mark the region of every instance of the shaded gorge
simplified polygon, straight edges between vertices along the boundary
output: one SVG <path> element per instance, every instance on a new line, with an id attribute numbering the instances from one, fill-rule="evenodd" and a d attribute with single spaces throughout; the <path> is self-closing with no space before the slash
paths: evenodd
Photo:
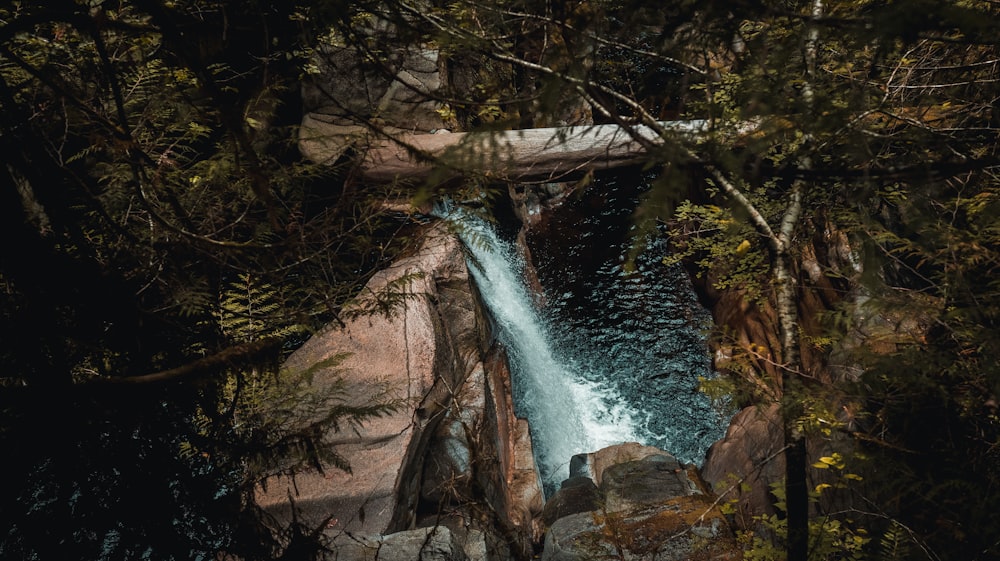
<path id="1" fill-rule="evenodd" d="M 644 179 L 636 175 L 621 174 L 600 179 L 534 224 L 527 239 L 543 291 L 543 316 L 549 324 L 563 326 L 553 331 L 555 346 L 577 364 L 582 377 L 603 382 L 636 412 L 638 441 L 669 451 L 681 461 L 701 465 L 708 447 L 723 436 L 729 419 L 698 390 L 699 378 L 714 377 L 706 338 L 713 321 L 708 311 L 700 304 L 685 270 L 679 265 L 667 266 L 661 261 L 668 250 L 666 240 L 655 234 L 639 234 L 634 218 L 640 200 L 649 189 Z"/>
<path id="2" fill-rule="evenodd" d="M 622 442 L 635 441 L 667 450 L 683 462 L 701 465 L 709 446 L 724 435 L 728 416 L 714 407 L 698 389 L 699 378 L 713 376 L 706 337 L 712 318 L 699 302 L 683 268 L 663 265 L 664 241 L 654 236 L 638 238 L 632 217 L 647 186 L 642 178 L 619 173 L 615 178 L 603 178 L 540 217 L 530 227 L 527 243 L 541 287 L 529 290 L 522 253 L 486 222 L 470 217 L 457 218 L 462 225 L 458 229 L 470 250 L 470 269 L 497 327 L 497 336 L 510 356 L 516 412 L 529 420 L 536 458 L 546 492 L 549 496 L 567 476 L 570 457 Z"/>

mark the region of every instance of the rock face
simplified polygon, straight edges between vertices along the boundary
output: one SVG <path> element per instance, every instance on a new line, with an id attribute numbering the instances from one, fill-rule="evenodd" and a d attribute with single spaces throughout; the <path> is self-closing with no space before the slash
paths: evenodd
<path id="1" fill-rule="evenodd" d="M 362 536 L 352 540 L 346 540 L 334 551 L 326 553 L 320 558 L 324 561 L 399 561 L 403 560 L 424 561 L 482 561 L 485 557 L 468 555 L 462 542 L 447 527 L 438 526 L 395 533 L 387 536 Z"/>
<path id="2" fill-rule="evenodd" d="M 698 486 L 695 468 L 681 466 L 674 457 L 659 449 L 630 443 L 610 447 L 594 453 L 574 457 L 571 467 L 571 476 L 548 502 L 543 513 L 543 520 L 549 525 L 541 558 L 546 561 L 580 561 L 606 558 L 628 560 L 659 561 L 701 559 L 710 560 L 740 559 L 740 553 L 727 522 L 710 497 Z"/>
<path id="3" fill-rule="evenodd" d="M 376 42 L 395 45 L 385 56 L 382 66 L 377 67 L 369 62 L 354 48 L 335 44 L 324 47 L 315 60 L 316 71 L 303 86 L 303 103 L 305 112 L 299 133 L 300 150 L 310 159 L 319 163 L 333 163 L 355 143 L 365 143 L 373 137 L 373 129 L 364 125 L 364 121 L 376 121 L 382 124 L 382 132 L 392 134 L 403 132 L 427 134 L 436 129 L 446 128 L 446 124 L 438 110 L 442 105 L 434 99 L 443 97 L 443 75 L 439 69 L 439 54 L 436 49 L 419 46 L 400 46 L 400 41 L 392 41 L 397 32 L 388 21 L 376 20 L 356 30 Z"/>
<path id="4" fill-rule="evenodd" d="M 785 467 L 784 458 L 781 452 L 784 445 L 783 427 L 777 404 L 767 407 L 747 407 L 740 411 L 731 421 L 725 437 L 710 448 L 701 473 L 704 480 L 712 484 L 714 492 L 728 500 L 737 500 L 736 511 L 743 516 L 737 521 L 741 527 L 752 527 L 749 518 L 754 515 L 774 513 L 769 485 L 783 480 Z"/>
<path id="5" fill-rule="evenodd" d="M 745 529 L 755 528 L 754 516 L 775 513 L 770 485 L 783 481 L 785 473 L 782 421 L 777 403 L 780 389 L 760 383 L 757 397 L 764 405 L 746 407 L 733 417 L 726 435 L 708 450 L 701 476 L 726 500 L 736 500 L 736 526 Z M 711 279 L 695 284 L 712 311 L 715 324 L 725 329 L 728 335 L 726 346 L 716 345 L 715 369 L 731 376 L 739 376 L 739 372 L 729 369 L 731 358 L 738 353 L 761 374 L 757 380 L 781 380 L 777 318 L 772 304 L 757 305 L 737 290 L 718 291 L 712 288 Z M 834 309 L 838 303 L 858 301 L 855 285 L 846 281 L 861 272 L 847 237 L 832 224 L 825 224 L 801 249 L 796 272 L 801 285 L 798 302 L 801 331 L 808 336 L 822 336 L 824 331 L 818 320 L 822 312 Z M 878 329 L 882 318 L 867 318 L 855 316 L 855 321 L 865 327 L 858 329 L 854 340 L 849 339 L 831 353 L 819 352 L 811 345 L 802 345 L 802 366 L 810 378 L 824 382 L 851 378 L 857 371 L 850 365 L 845 346 L 858 345 L 866 338 L 871 345 L 870 326 L 888 338 L 875 337 L 883 341 L 904 340 L 915 335 L 909 326 L 897 325 L 902 329 L 893 333 Z M 808 464 L 833 452 L 848 453 L 851 444 L 835 435 L 828 438 L 807 438 Z M 810 489 L 822 482 L 826 472 L 811 470 L 807 473 Z M 840 420 L 850 425 L 852 416 L 848 404 L 843 404 Z M 746 348 L 767 360 L 751 358 Z"/>
<path id="6" fill-rule="evenodd" d="M 380 541 L 382 536 L 423 526 L 450 525 L 460 541 L 479 535 L 483 540 L 524 548 L 531 540 L 531 520 L 541 508 L 541 489 L 535 470 L 526 426 L 514 416 L 509 389 L 509 373 L 496 366 L 504 361 L 479 342 L 488 340 L 458 241 L 441 227 L 428 232 L 420 251 L 373 277 L 354 306 L 357 311 L 378 310 L 381 303 L 402 297 L 401 303 L 380 313 L 362 313 L 342 327 L 316 335 L 288 359 L 289 368 L 307 368 L 339 353 L 351 353 L 339 366 L 317 371 L 316 386 L 343 384 L 346 402 L 356 404 L 389 398 L 400 399 L 407 405 L 393 414 L 330 434 L 328 440 L 350 463 L 350 474 L 332 468 L 270 479 L 258 490 L 257 501 L 285 525 L 294 519 L 312 529 L 322 524 L 337 550 L 359 540 Z M 492 509 L 478 511 L 455 509 L 461 505 L 492 504 Z M 467 530 L 478 524 L 497 535 L 483 536 Z M 468 545 L 473 551 L 477 548 L 475 538 Z M 438 513 L 457 512 L 446 519 Z"/>

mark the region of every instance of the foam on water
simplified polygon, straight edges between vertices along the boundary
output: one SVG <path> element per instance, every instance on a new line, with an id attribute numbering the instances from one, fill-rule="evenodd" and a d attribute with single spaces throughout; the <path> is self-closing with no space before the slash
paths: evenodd
<path id="1" fill-rule="evenodd" d="M 526 239 L 544 297 L 543 321 L 560 327 L 550 332 L 552 347 L 586 367 L 578 370 L 584 379 L 597 381 L 611 388 L 630 409 L 638 442 L 666 450 L 682 462 L 701 465 L 711 444 L 723 436 L 732 412 L 725 403 L 715 403 L 699 390 L 702 381 L 716 375 L 712 368 L 707 338 L 712 317 L 699 301 L 687 272 L 679 265 L 666 265 L 662 259 L 671 250 L 665 235 L 653 228 L 638 228 L 643 216 L 656 210 L 639 205 L 651 188 L 649 177 L 619 173 L 595 178 L 593 183 L 569 197 L 530 230 Z"/>
<path id="2" fill-rule="evenodd" d="M 546 491 L 551 493 L 568 474 L 568 464 L 573 455 L 597 450 L 612 444 L 638 440 L 635 419 L 642 414 L 631 409 L 610 385 L 584 375 L 585 365 L 576 365 L 571 357 L 561 357 L 552 346 L 551 328 L 541 317 L 525 284 L 523 260 L 510 244 L 500 239 L 493 227 L 481 218 L 457 210 L 447 216 L 457 224 L 459 233 L 472 255 L 470 270 L 499 329 L 498 338 L 508 352 L 513 380 L 516 413 L 529 421 L 536 458 Z"/>

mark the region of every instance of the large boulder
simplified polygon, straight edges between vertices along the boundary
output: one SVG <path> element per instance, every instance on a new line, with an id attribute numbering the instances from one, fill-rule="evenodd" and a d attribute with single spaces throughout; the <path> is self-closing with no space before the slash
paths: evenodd
<path id="1" fill-rule="evenodd" d="M 701 470 L 701 477 L 720 495 L 728 502 L 733 501 L 742 526 L 749 526 L 748 521 L 754 516 L 774 513 L 771 485 L 784 480 L 785 465 L 783 455 L 784 439 L 783 424 L 778 404 L 767 407 L 746 407 L 734 416 L 724 438 L 712 445 L 707 453 L 706 461 Z"/>
<path id="2" fill-rule="evenodd" d="M 441 227 L 427 231 L 420 250 L 373 277 L 351 309 L 355 312 L 345 324 L 317 334 L 290 357 L 285 367 L 300 370 L 348 353 L 336 366 L 321 368 L 314 373 L 317 392 L 331 387 L 343 392 L 345 404 L 360 405 L 394 398 L 404 405 L 391 414 L 354 427 L 343 426 L 323 439 L 350 463 L 350 472 L 329 468 L 270 478 L 257 489 L 256 500 L 284 527 L 296 522 L 310 528 L 324 526 L 337 551 L 359 541 L 379 541 L 384 536 L 424 526 L 440 526 L 441 520 L 432 515 L 467 505 L 489 504 L 494 508 L 488 515 L 467 511 L 449 520 L 450 530 L 466 536 L 496 527 L 507 541 L 530 543 L 533 517 L 541 510 L 541 494 L 525 424 L 514 416 L 510 395 L 510 380 L 501 358 L 487 352 L 488 328 L 472 287 L 458 240 Z"/>
<path id="3" fill-rule="evenodd" d="M 573 476 L 563 482 L 559 490 L 545 504 L 542 514 L 542 521 L 546 527 L 551 527 L 558 520 L 575 514 L 600 510 L 602 506 L 602 499 L 599 489 L 591 478 L 583 476 Z"/>
<path id="4" fill-rule="evenodd" d="M 745 408 L 735 415 L 724 438 L 714 443 L 707 453 L 705 462 L 700 472 L 702 478 L 722 500 L 732 507 L 732 521 L 738 529 L 756 531 L 760 529 L 758 518 L 762 515 L 777 514 L 773 487 L 783 484 L 785 477 L 784 439 L 783 422 L 778 403 L 767 406 L 753 406 Z M 816 463 L 822 457 L 837 454 L 847 457 L 854 452 L 854 441 L 846 435 L 835 433 L 829 436 L 811 437 L 806 438 L 807 466 Z M 812 514 L 842 511 L 852 508 L 849 493 L 825 492 L 810 508 Z M 812 489 L 821 484 L 838 485 L 843 482 L 836 470 L 806 468 L 807 487 Z M 847 418 L 838 418 L 839 422 L 850 423 Z"/>
<path id="5" fill-rule="evenodd" d="M 604 448 L 598 451 L 576 455 L 571 458 L 570 465 L 570 476 L 583 476 L 591 478 L 597 486 L 601 485 L 604 472 L 608 467 L 635 460 L 640 460 L 655 455 L 670 455 L 655 447 L 643 445 L 636 442 L 629 442 Z"/>
<path id="6" fill-rule="evenodd" d="M 442 418 L 451 390 L 463 381 L 464 365 L 456 364 L 452 343 L 443 334 L 442 317 L 436 305 L 440 284 L 458 278 L 468 279 L 458 242 L 452 237 L 439 233 L 429 235 L 419 252 L 373 277 L 355 306 L 359 314 L 340 329 L 332 329 L 315 335 L 288 359 L 286 368 L 306 368 L 347 352 L 347 358 L 335 367 L 320 369 L 315 376 L 316 390 L 341 384 L 345 402 L 357 405 L 394 399 L 406 402 L 395 413 L 335 432 L 325 438 L 350 464 L 350 472 L 332 469 L 271 478 L 257 492 L 257 502 L 284 520 L 290 519 L 293 502 L 301 523 L 314 526 L 328 519 L 345 530 L 376 535 L 411 526 L 423 460 L 431 433 Z M 396 302 L 379 313 L 359 313 L 376 309 L 391 300 Z"/>
<path id="7" fill-rule="evenodd" d="M 585 561 L 595 559 L 613 559 L 625 561 L 733 561 L 743 558 L 724 517 L 708 498 L 701 495 L 675 498 L 661 505 L 620 513 L 606 514 L 600 511 L 576 514 L 560 519 L 549 529 L 541 558 L 544 561 Z"/>
<path id="8" fill-rule="evenodd" d="M 635 443 L 628 443 L 573 457 L 571 476 L 546 504 L 543 519 L 548 526 L 542 557 L 546 561 L 580 561 L 605 558 L 640 561 L 664 561 L 697 559 L 714 560 L 740 559 L 740 553 L 726 519 L 711 496 L 705 493 L 697 481 L 697 474 L 693 467 L 680 465 L 674 457 L 664 451 Z"/>
<path id="9" fill-rule="evenodd" d="M 604 508 L 606 512 L 618 512 L 663 503 L 675 497 L 680 497 L 696 494 L 702 494 L 675 458 L 667 454 L 654 454 L 639 460 L 632 460 L 611 466 L 604 470 L 600 487 L 605 499 Z"/>

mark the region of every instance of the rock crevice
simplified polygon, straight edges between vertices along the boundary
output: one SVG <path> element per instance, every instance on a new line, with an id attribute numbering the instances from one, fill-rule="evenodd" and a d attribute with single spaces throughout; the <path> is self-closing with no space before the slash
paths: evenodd
<path id="1" fill-rule="evenodd" d="M 700 481 L 695 466 L 683 466 L 671 455 L 658 449 L 633 443 L 625 443 L 573 458 L 570 477 L 547 503 L 542 516 L 548 526 L 542 557 L 542 561 L 579 561 L 608 558 L 635 561 L 728 560 L 741 558 L 738 546 L 726 520 Z"/>

